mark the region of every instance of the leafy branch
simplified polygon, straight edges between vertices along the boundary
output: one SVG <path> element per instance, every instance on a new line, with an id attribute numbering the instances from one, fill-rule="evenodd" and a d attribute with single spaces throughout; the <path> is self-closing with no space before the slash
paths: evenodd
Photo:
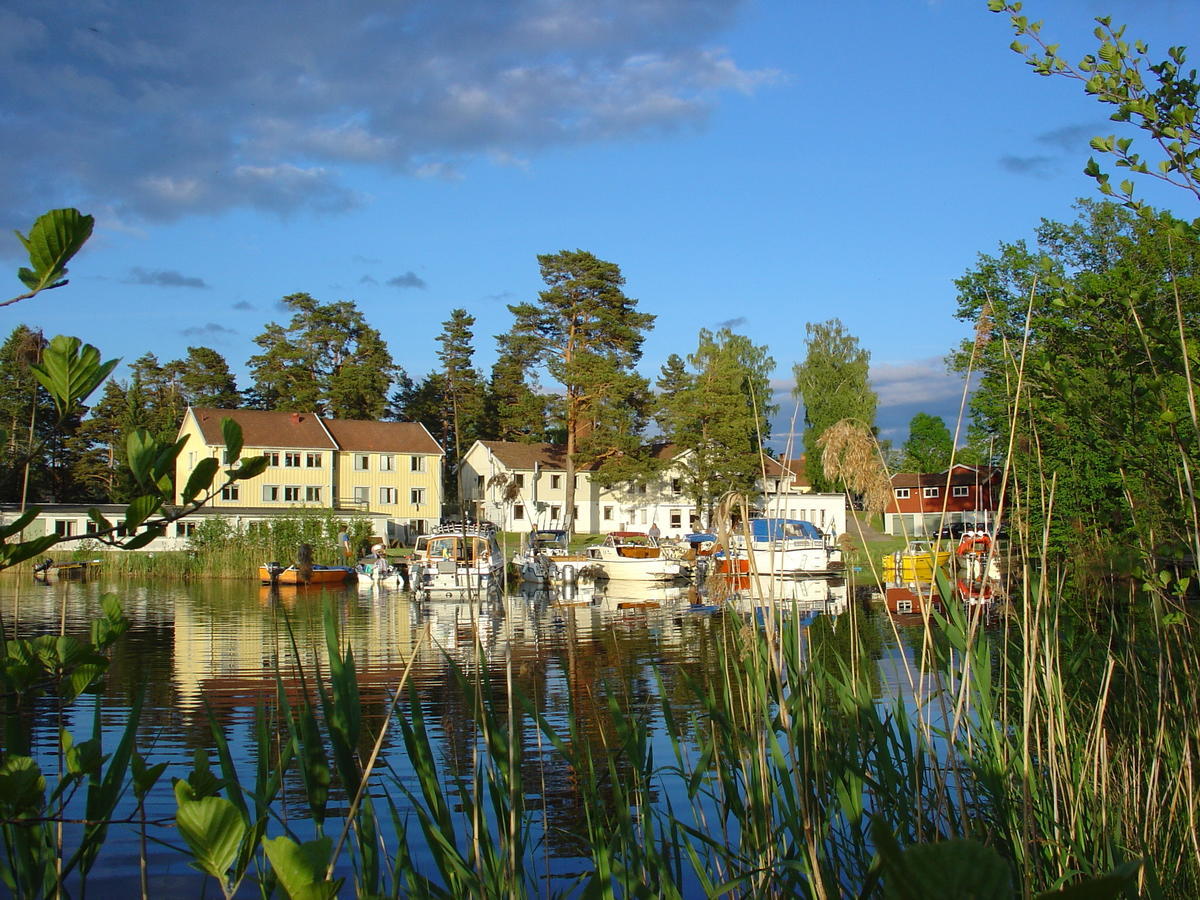
<path id="1" fill-rule="evenodd" d="M 0 306 L 6 306 L 31 298 L 41 292 L 66 285 L 67 263 L 91 236 L 95 219 L 72 208 L 50 210 L 38 218 L 26 236 L 17 231 L 17 235 L 28 253 L 31 267 L 18 269 L 18 276 L 28 289 L 25 293 L 5 301 L 0 301 Z"/>
<path id="2" fill-rule="evenodd" d="M 1010 46 L 1041 76 L 1063 76 L 1083 83 L 1085 92 L 1116 108 L 1109 118 L 1115 122 L 1130 123 L 1145 132 L 1157 146 L 1162 157 L 1154 161 L 1133 149 L 1133 137 L 1097 136 L 1089 142 L 1093 150 L 1114 156 L 1116 166 L 1139 175 L 1146 175 L 1186 190 L 1200 200 L 1200 134 L 1197 130 L 1197 109 L 1200 86 L 1195 69 L 1185 70 L 1185 46 L 1170 47 L 1167 59 L 1151 63 L 1146 42 L 1125 40 L 1125 26 L 1114 26 L 1110 17 L 1098 17 L 1094 34 L 1099 46 L 1074 65 L 1059 55 L 1059 45 L 1045 42 L 1041 33 L 1043 23 L 1022 15 L 1023 3 L 988 0 L 989 11 L 1007 14 L 1017 37 Z M 1125 178 L 1116 188 L 1093 156 L 1083 171 L 1097 181 L 1100 191 L 1138 210 L 1145 204 L 1134 197 L 1134 182 Z"/>

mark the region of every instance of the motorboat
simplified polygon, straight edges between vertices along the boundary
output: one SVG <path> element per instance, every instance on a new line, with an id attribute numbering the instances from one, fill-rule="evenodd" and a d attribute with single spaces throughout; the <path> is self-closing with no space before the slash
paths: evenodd
<path id="1" fill-rule="evenodd" d="M 424 548 L 424 559 L 411 571 L 413 589 L 427 599 L 453 599 L 465 594 L 483 594 L 500 589 L 504 568 L 504 556 L 497 540 L 495 526 L 488 524 L 457 523 L 439 526 L 430 534 Z"/>
<path id="2" fill-rule="evenodd" d="M 745 528 L 736 530 L 729 536 L 729 547 L 716 551 L 717 571 L 722 574 L 737 575 L 751 574 L 792 577 L 814 575 L 840 574 L 843 568 L 841 551 L 828 536 L 812 523 L 804 520 L 768 517 L 750 519 Z"/>
<path id="3" fill-rule="evenodd" d="M 524 546 L 514 555 L 513 563 L 523 581 L 534 584 L 551 585 L 565 582 L 570 583 L 574 581 L 579 569 L 588 564 L 588 556 L 570 552 L 568 531 L 556 529 L 539 529 L 531 532 L 525 541 Z"/>
<path id="4" fill-rule="evenodd" d="M 608 534 L 602 544 L 589 547 L 587 553 L 587 564 L 580 574 L 612 580 L 635 581 L 671 581 L 686 574 L 683 562 L 679 559 L 669 558 L 654 537 L 642 532 L 621 531 Z"/>
<path id="5" fill-rule="evenodd" d="M 932 583 L 938 570 L 946 570 L 951 558 L 951 551 L 934 542 L 927 540 L 911 540 L 903 549 L 884 556 L 882 562 L 884 581 L 890 583 Z"/>
<path id="6" fill-rule="evenodd" d="M 87 580 L 98 573 L 101 565 L 101 559 L 83 560 L 76 560 L 59 563 L 55 563 L 52 558 L 45 558 L 34 566 L 33 571 L 35 579 L 46 581 L 63 580 L 82 581 Z"/>

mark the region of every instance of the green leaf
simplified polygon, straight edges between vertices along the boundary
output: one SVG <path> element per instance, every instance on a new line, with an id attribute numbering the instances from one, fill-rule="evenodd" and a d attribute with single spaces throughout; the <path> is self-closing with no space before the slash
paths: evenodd
<path id="1" fill-rule="evenodd" d="M 30 370 L 53 399 L 59 416 L 63 418 L 73 410 L 76 404 L 86 399 L 108 376 L 120 360 L 100 361 L 100 350 L 89 344 L 83 344 L 78 338 L 59 335 L 54 337 L 43 351 L 41 362 L 30 365 Z"/>
<path id="2" fill-rule="evenodd" d="M 244 459 L 241 460 L 237 468 L 226 471 L 234 480 L 245 480 L 255 477 L 265 471 L 268 465 L 268 461 L 266 456 L 258 456 Z"/>
<path id="3" fill-rule="evenodd" d="M 179 831 L 192 853 L 194 866 L 217 879 L 224 887 L 228 882 L 227 874 L 248 831 L 248 827 L 234 805 L 224 797 L 210 796 L 197 800 L 189 799 L 190 790 L 186 782 L 180 781 L 175 784 L 177 804 L 176 823 Z"/>
<path id="4" fill-rule="evenodd" d="M 240 425 L 230 417 L 222 418 L 221 425 L 225 445 L 224 464 L 228 466 L 236 462 L 240 455 L 243 447 L 243 434 Z"/>
<path id="5" fill-rule="evenodd" d="M 27 251 L 32 269 L 20 268 L 18 276 L 30 291 L 35 292 L 58 287 L 66 283 L 66 264 L 78 251 L 93 233 L 94 217 L 80 213 L 77 209 L 64 208 L 49 211 L 38 218 L 33 225 L 28 236 L 15 232 Z"/>
<path id="6" fill-rule="evenodd" d="M 32 507 L 10 523 L 6 525 L 0 525 L 0 539 L 6 538 L 21 531 L 31 523 L 37 516 L 40 512 L 40 507 Z"/>
<path id="7" fill-rule="evenodd" d="M 1139 859 L 1119 866 L 1103 876 L 1088 879 L 1052 892 L 1047 892 L 1037 895 L 1036 900 L 1117 900 L 1122 897 L 1135 895 L 1137 891 L 1137 879 L 1144 863 Z"/>
<path id="8" fill-rule="evenodd" d="M 165 533 L 165 525 L 156 525 L 152 527 L 148 527 L 140 533 L 122 542 L 121 547 L 126 550 L 130 550 L 139 549 L 151 543 L 155 538 L 160 537 Z"/>
<path id="9" fill-rule="evenodd" d="M 215 476 L 220 467 L 219 461 L 213 457 L 207 457 L 199 462 L 189 477 L 181 497 L 182 503 L 187 504 L 192 502 L 200 493 L 209 489 L 212 485 Z"/>
<path id="10" fill-rule="evenodd" d="M 148 484 L 151 467 L 159 451 L 159 444 L 145 428 L 138 428 L 129 434 L 126 447 L 128 463 L 139 484 L 144 486 Z"/>
<path id="11" fill-rule="evenodd" d="M 135 498 L 127 507 L 124 522 L 125 527 L 132 533 L 161 507 L 161 500 L 155 495 L 144 495 Z"/>
<path id="12" fill-rule="evenodd" d="M 336 897 L 342 881 L 325 882 L 325 873 L 332 855 L 332 840 L 328 835 L 299 845 L 286 835 L 273 839 L 263 838 L 262 845 L 282 886 L 292 900 L 329 900 Z"/>

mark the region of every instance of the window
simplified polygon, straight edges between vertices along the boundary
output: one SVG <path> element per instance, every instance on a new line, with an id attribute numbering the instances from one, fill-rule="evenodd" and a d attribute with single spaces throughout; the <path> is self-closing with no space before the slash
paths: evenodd
<path id="1" fill-rule="evenodd" d="M 397 503 L 397 489 L 394 487 L 381 487 L 379 490 L 379 502 L 384 505 L 393 505 Z"/>
<path id="2" fill-rule="evenodd" d="M 284 502 L 299 502 L 300 498 L 300 486 L 285 486 L 283 490 Z"/>
<path id="3" fill-rule="evenodd" d="M 365 471 L 369 470 L 369 456 L 366 454 L 354 454 L 353 466 L 355 471 Z"/>
<path id="4" fill-rule="evenodd" d="M 895 495 L 897 499 L 908 499 L 910 496 L 910 489 L 906 488 L 895 488 Z"/>
<path id="5" fill-rule="evenodd" d="M 99 530 L 99 525 L 95 522 L 89 519 L 85 524 L 85 534 L 96 534 Z"/>
<path id="6" fill-rule="evenodd" d="M 410 456 L 410 472 L 425 472 L 425 458 L 422 456 Z"/>
<path id="7" fill-rule="evenodd" d="M 61 537 L 71 537 L 74 533 L 74 520 L 55 520 L 54 524 L 55 534 Z"/>
<path id="8" fill-rule="evenodd" d="M 277 502 L 279 499 L 279 486 L 271 485 L 262 485 L 262 500 L 265 502 Z"/>
<path id="9" fill-rule="evenodd" d="M 356 486 L 353 490 L 353 498 L 356 505 L 366 506 L 369 502 L 369 488 L 365 486 Z"/>
<path id="10" fill-rule="evenodd" d="M 648 489 L 646 484 L 642 484 L 638 486 L 638 493 L 642 495 L 646 494 Z"/>
<path id="11" fill-rule="evenodd" d="M 561 488 L 561 475 L 554 474 L 556 475 L 551 475 L 551 488 L 556 490 Z"/>
<path id="12" fill-rule="evenodd" d="M 516 504 L 513 509 L 513 516 L 514 520 L 524 520 L 524 509 L 522 504 Z"/>
<path id="13" fill-rule="evenodd" d="M 395 462 L 394 455 L 390 454 L 381 454 L 379 458 L 379 471 L 384 472 L 395 471 Z"/>
<path id="14" fill-rule="evenodd" d="M 483 475 L 476 475 L 476 488 L 479 493 L 482 494 L 484 487 L 485 480 Z"/>
<path id="15" fill-rule="evenodd" d="M 673 478 L 671 481 L 671 490 L 674 495 L 680 495 L 682 492 L 682 484 L 680 478 Z"/>
<path id="16" fill-rule="evenodd" d="M 579 516 L 578 509 L 578 505 L 573 505 L 572 510 L 572 521 L 578 521 Z"/>
<path id="17" fill-rule="evenodd" d="M 912 613 L 912 601 L 906 600 L 897 601 L 896 608 L 897 613 Z"/>
<path id="18" fill-rule="evenodd" d="M 321 502 L 321 486 L 307 486 L 305 489 L 305 498 L 306 502 Z"/>
<path id="19" fill-rule="evenodd" d="M 275 451 L 266 451 L 263 455 L 267 460 L 268 466 L 277 467 L 279 466 L 279 453 Z"/>
<path id="20" fill-rule="evenodd" d="M 425 501 L 425 488 L 410 488 L 410 504 L 417 506 L 423 505 Z"/>
<path id="21" fill-rule="evenodd" d="M 556 521 L 560 519 L 561 509 L 560 505 L 552 505 L 550 508 L 550 518 L 552 521 Z"/>
<path id="22" fill-rule="evenodd" d="M 191 537 L 195 532 L 197 524 L 193 521 L 183 522 L 185 521 L 179 521 L 175 523 L 175 533 L 176 537 Z"/>
<path id="23" fill-rule="evenodd" d="M 952 486 L 952 496 L 958 498 L 966 498 L 969 494 L 969 487 L 964 485 L 965 486 Z"/>
<path id="24" fill-rule="evenodd" d="M 301 453 L 289 451 L 284 453 L 284 466 L 298 468 L 301 464 Z"/>
<path id="25" fill-rule="evenodd" d="M 310 468 L 319 468 L 322 464 L 322 454 L 318 452 L 309 452 L 306 456 L 306 466 Z"/>
<path id="26" fill-rule="evenodd" d="M 603 509 L 603 519 L 606 521 L 611 521 L 613 517 L 613 506 L 604 506 Z"/>
<path id="27" fill-rule="evenodd" d="M 222 490 L 221 495 L 221 499 L 228 501 L 235 501 L 239 499 L 239 486 L 236 484 L 226 485 Z"/>
<path id="28" fill-rule="evenodd" d="M 679 510 L 672 510 L 670 513 L 670 527 L 673 529 L 679 529 L 682 525 L 682 512 Z"/>
<path id="29" fill-rule="evenodd" d="M 515 484 L 519 489 L 524 487 L 524 473 L 517 473 L 514 477 Z"/>
<path id="30" fill-rule="evenodd" d="M 939 495 L 939 488 L 935 487 L 925 487 L 923 490 L 923 498 L 937 498 Z"/>

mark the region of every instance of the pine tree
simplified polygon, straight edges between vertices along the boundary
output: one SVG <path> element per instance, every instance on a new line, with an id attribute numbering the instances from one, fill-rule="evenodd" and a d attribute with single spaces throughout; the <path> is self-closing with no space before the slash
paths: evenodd
<path id="1" fill-rule="evenodd" d="M 566 444 L 566 505 L 568 529 L 573 528 L 575 470 L 580 463 L 597 465 L 594 477 L 603 482 L 614 476 L 636 456 L 641 445 L 641 431 L 649 414 L 649 384 L 635 371 L 646 332 L 653 327 L 654 315 L 636 312 L 637 301 L 624 295 L 624 279 L 617 265 L 599 259 L 587 251 L 563 251 L 537 257 L 546 289 L 540 292 L 538 302 L 508 306 L 516 319 L 510 333 L 513 352 L 534 360 L 564 388 L 563 410 Z"/>
<path id="2" fill-rule="evenodd" d="M 536 363 L 535 355 L 527 343 L 516 339 L 510 333 L 496 336 L 498 354 L 492 370 L 484 407 L 484 423 L 481 436 L 487 439 L 524 442 L 537 442 L 547 439 L 547 432 L 551 422 L 552 398 L 542 393 L 533 370 Z"/>
<path id="3" fill-rule="evenodd" d="M 234 409 L 241 405 L 242 397 L 236 386 L 236 381 L 224 357 L 214 349 L 202 347 L 187 347 L 187 357 L 178 364 L 179 380 L 186 402 L 189 406 L 223 409 Z"/>
<path id="4" fill-rule="evenodd" d="M 355 304 L 349 301 L 322 304 L 304 292 L 285 296 L 282 303 L 294 312 L 287 328 L 270 322 L 263 333 L 254 339 L 263 352 L 250 358 L 249 363 L 254 383 L 248 394 L 251 405 L 260 408 L 293 411 L 311 411 L 338 418 L 378 419 L 386 415 L 388 394 L 398 370 L 379 331 L 368 325 Z"/>

